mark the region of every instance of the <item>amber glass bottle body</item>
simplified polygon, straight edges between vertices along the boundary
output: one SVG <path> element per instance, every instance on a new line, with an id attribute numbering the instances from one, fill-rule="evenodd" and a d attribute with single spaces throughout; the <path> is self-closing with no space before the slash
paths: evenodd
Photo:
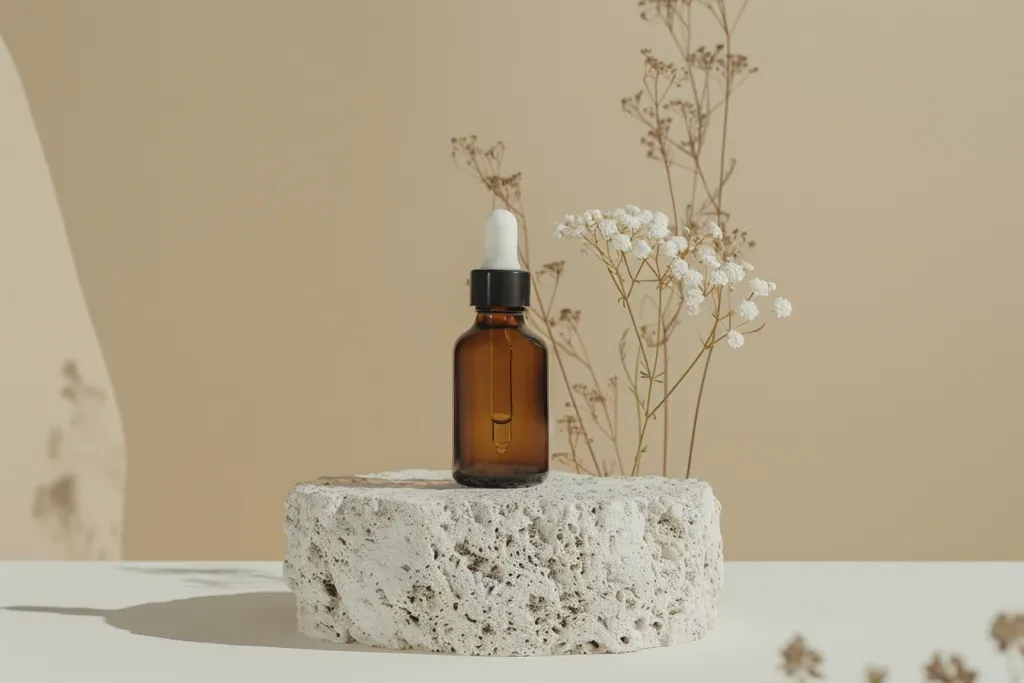
<path id="1" fill-rule="evenodd" d="M 522 308 L 478 308 L 474 325 L 457 340 L 454 350 L 454 449 L 453 478 L 460 484 L 476 487 L 507 488 L 536 485 L 544 480 L 548 470 L 548 421 L 547 350 L 542 340 L 526 327 Z"/>

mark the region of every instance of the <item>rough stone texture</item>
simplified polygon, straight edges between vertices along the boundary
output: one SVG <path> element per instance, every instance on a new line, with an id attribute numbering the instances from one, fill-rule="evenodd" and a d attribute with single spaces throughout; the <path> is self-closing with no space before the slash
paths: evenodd
<path id="1" fill-rule="evenodd" d="M 455 485 L 446 471 L 413 470 L 299 484 L 288 497 L 285 531 L 288 539 L 284 575 L 297 600 L 299 631 L 315 638 L 395 649 L 411 648 L 476 655 L 529 655 L 624 652 L 697 640 L 713 628 L 723 572 L 720 506 L 707 483 L 654 477 L 604 479 L 553 472 L 542 486 L 511 490 L 466 489 Z"/>

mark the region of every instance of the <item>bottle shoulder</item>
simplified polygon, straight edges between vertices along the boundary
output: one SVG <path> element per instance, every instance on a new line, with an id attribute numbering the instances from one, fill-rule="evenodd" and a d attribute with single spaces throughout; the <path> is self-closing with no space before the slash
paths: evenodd
<path id="1" fill-rule="evenodd" d="M 481 327 L 474 325 L 461 334 L 457 339 L 454 345 L 455 353 L 462 349 L 469 349 L 490 345 L 492 337 L 490 332 L 497 330 L 506 330 L 510 333 L 509 338 L 513 345 L 525 348 L 531 347 L 540 353 L 547 354 L 547 348 L 542 338 L 524 325 L 503 328 Z"/>
<path id="2" fill-rule="evenodd" d="M 547 348 L 546 344 L 542 337 L 535 332 L 527 325 L 524 325 L 519 328 L 521 334 L 533 344 L 546 352 Z"/>

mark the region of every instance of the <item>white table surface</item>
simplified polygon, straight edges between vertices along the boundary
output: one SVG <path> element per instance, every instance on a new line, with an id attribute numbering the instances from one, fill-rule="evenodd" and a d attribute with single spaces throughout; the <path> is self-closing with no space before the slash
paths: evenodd
<path id="1" fill-rule="evenodd" d="M 344 681 L 532 682 L 536 681 L 695 682 L 764 683 L 778 679 L 779 647 L 798 631 L 826 655 L 824 669 L 830 681 L 862 681 L 865 664 L 884 663 L 892 670 L 890 681 L 920 681 L 922 663 L 937 649 L 961 651 L 982 672 L 981 681 L 1008 681 L 1006 666 L 987 634 L 990 623 L 997 611 L 1024 611 L 1024 563 L 728 563 L 718 627 L 701 642 L 622 655 L 500 659 L 381 651 L 315 642 L 294 633 L 293 601 L 280 578 L 280 563 L 66 563 L 0 562 L 0 683 L 26 683 L 31 681 L 127 683 L 233 681 Z"/>

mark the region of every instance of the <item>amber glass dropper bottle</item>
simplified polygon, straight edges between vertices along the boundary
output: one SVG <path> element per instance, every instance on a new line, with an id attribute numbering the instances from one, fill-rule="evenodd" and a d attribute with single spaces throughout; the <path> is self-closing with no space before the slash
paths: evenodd
<path id="1" fill-rule="evenodd" d="M 530 274 L 521 268 L 518 258 L 518 226 L 514 214 L 498 209 L 490 215 L 484 227 L 484 264 L 470 274 L 470 303 L 477 310 L 473 326 L 460 337 L 454 346 L 454 448 L 453 479 L 463 485 L 473 487 L 504 488 L 531 486 L 542 482 L 547 475 L 549 458 L 548 391 L 547 350 L 542 340 L 526 327 L 524 316 L 530 302 Z"/>

